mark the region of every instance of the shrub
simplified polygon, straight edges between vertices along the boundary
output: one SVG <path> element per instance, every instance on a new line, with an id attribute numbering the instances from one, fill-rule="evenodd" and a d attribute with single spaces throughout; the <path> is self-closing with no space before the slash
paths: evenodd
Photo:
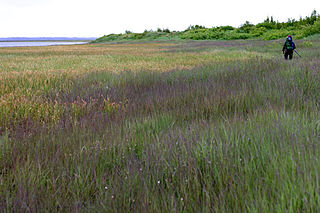
<path id="1" fill-rule="evenodd" d="M 264 34 L 263 34 L 262 38 L 265 40 L 273 40 L 285 37 L 290 34 L 293 35 L 295 35 L 295 33 L 287 30 L 271 30 L 269 31 Z"/>
<path id="2" fill-rule="evenodd" d="M 258 37 L 261 36 L 265 33 L 267 32 L 267 28 L 266 28 L 262 26 L 260 27 L 255 27 L 251 30 L 250 35 L 251 33 L 254 37 Z"/>
<path id="3" fill-rule="evenodd" d="M 184 31 L 194 30 L 201 29 L 205 29 L 205 27 L 200 25 L 191 25 Z"/>
<path id="4" fill-rule="evenodd" d="M 261 23 L 255 25 L 247 21 L 238 28 L 235 28 L 231 26 L 224 26 L 208 28 L 200 25 L 191 25 L 184 31 L 171 33 L 169 29 L 164 29 L 158 28 L 156 32 L 146 30 L 142 33 L 133 33 L 127 30 L 124 35 L 120 34 L 111 34 L 100 38 L 92 42 L 93 43 L 126 39 L 157 39 L 161 38 L 172 39 L 181 39 L 204 40 L 212 39 L 216 40 L 225 39 L 223 40 L 239 39 L 260 38 L 266 40 L 272 40 L 281 38 L 291 34 L 296 35 L 297 40 L 303 38 L 319 33 L 320 33 L 320 21 L 319 16 L 316 11 L 313 11 L 310 17 L 302 18 L 300 20 L 290 19 L 286 22 L 281 23 L 274 21 L 273 17 L 269 18 L 269 17 Z"/>
<path id="5" fill-rule="evenodd" d="M 235 28 L 231 26 L 219 26 L 221 27 L 214 28 L 212 29 L 216 29 L 222 31 L 228 31 L 236 29 Z"/>
<path id="6" fill-rule="evenodd" d="M 247 21 L 242 25 L 241 26 L 239 29 L 241 33 L 245 32 L 243 33 L 249 33 L 254 27 L 255 26 L 248 21 Z"/>
<path id="7" fill-rule="evenodd" d="M 300 30 L 298 38 L 302 38 L 307 37 L 313 35 L 317 33 L 320 33 L 320 19 L 318 19 L 313 25 L 309 25 L 302 28 L 302 30 Z"/>
<path id="8" fill-rule="evenodd" d="M 268 29 L 269 30 L 278 28 L 277 27 L 277 23 L 274 21 L 272 15 L 271 18 L 267 17 L 267 19 L 262 23 L 257 24 L 256 27 L 260 28 L 261 27 Z"/>

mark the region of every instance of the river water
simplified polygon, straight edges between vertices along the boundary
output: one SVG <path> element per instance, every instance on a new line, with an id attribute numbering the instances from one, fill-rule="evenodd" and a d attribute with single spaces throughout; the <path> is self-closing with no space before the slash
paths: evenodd
<path id="1" fill-rule="evenodd" d="M 0 47 L 20 47 L 37 46 L 45 46 L 62 45 L 66 45 L 81 44 L 85 44 L 89 42 L 85 42 L 61 41 L 36 41 L 34 42 L 0 42 Z"/>

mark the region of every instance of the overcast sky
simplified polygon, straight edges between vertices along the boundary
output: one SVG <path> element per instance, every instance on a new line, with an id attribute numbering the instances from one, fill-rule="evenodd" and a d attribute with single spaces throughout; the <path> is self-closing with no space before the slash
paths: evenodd
<path id="1" fill-rule="evenodd" d="M 183 30 L 192 25 L 203 25 L 207 27 L 226 25 L 238 27 L 246 21 L 256 24 L 263 21 L 269 16 L 273 16 L 275 20 L 285 21 L 289 18 L 299 19 L 300 16 L 304 17 L 309 16 L 314 9 L 320 12 L 320 0 L 262 0 L 176 0 L 114 0 L 110 1 L 96 0 L 0 0 L 0 37 L 34 37 L 47 36 L 52 37 L 57 36 L 80 37 L 98 37 L 112 33 L 124 33 L 126 29 L 135 32 L 142 32 L 146 29 L 168 28 L 171 30 Z"/>

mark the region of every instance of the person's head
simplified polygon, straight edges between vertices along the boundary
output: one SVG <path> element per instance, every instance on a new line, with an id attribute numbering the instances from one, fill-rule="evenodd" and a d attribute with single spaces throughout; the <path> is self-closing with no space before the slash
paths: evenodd
<path id="1" fill-rule="evenodd" d="M 292 36 L 290 35 L 288 35 L 288 39 L 291 41 L 292 40 Z"/>

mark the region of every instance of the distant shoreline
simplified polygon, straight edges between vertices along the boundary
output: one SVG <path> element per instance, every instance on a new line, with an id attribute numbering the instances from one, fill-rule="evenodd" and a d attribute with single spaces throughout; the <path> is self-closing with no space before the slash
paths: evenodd
<path id="1" fill-rule="evenodd" d="M 0 42 L 89 42 L 93 40 L 91 40 L 0 40 Z"/>
<path id="2" fill-rule="evenodd" d="M 27 47 L 44 46 L 48 46 L 67 45 L 77 45 L 86 44 L 90 43 L 90 40 L 84 41 L 85 40 L 79 41 L 75 40 L 59 41 L 55 40 L 47 41 L 40 40 L 42 41 L 0 41 L 0 48 L 7 47 Z"/>
<path id="3" fill-rule="evenodd" d="M 88 42 L 92 41 L 96 39 L 96 37 L 2 37 L 4 38 L 0 38 L 0 42 Z"/>

